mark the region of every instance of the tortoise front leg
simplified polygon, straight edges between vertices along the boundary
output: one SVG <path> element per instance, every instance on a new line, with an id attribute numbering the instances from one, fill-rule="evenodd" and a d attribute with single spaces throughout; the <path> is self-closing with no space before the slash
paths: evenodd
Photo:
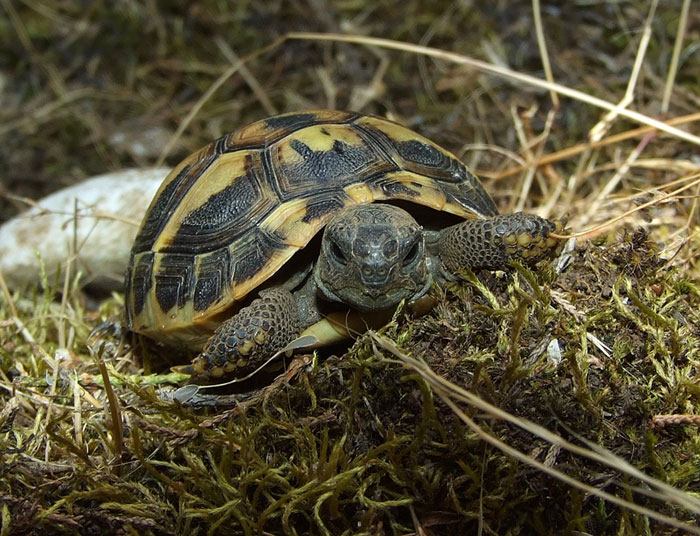
<path id="1" fill-rule="evenodd" d="M 205 345 L 201 353 L 187 366 L 172 368 L 176 371 L 190 374 L 199 379 L 218 378 L 223 376 L 242 377 L 254 371 L 295 338 L 303 328 L 295 298 L 290 291 L 279 287 L 274 287 L 260 291 L 260 296 L 220 325 Z"/>
<path id="2" fill-rule="evenodd" d="M 440 258 L 445 267 L 452 275 L 457 275 L 462 268 L 471 268 L 504 269 L 511 260 L 533 263 L 553 253 L 560 241 L 550 234 L 562 232 L 565 223 L 559 220 L 551 221 L 531 214 L 519 213 L 495 216 L 484 220 L 466 221 L 444 229 L 439 234 L 437 249 Z"/>

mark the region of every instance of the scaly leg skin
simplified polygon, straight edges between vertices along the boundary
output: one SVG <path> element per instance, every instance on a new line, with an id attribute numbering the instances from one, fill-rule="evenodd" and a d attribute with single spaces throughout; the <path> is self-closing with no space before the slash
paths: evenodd
<path id="1" fill-rule="evenodd" d="M 554 253 L 560 243 L 559 239 L 549 235 L 554 232 L 560 233 L 566 223 L 559 220 L 551 221 L 531 214 L 514 213 L 496 216 L 488 219 L 462 222 L 441 231 L 438 241 L 438 253 L 446 269 L 453 275 L 457 275 L 462 268 L 470 268 L 505 269 L 511 260 L 533 263 Z"/>
<path id="2" fill-rule="evenodd" d="M 237 314 L 222 323 L 207 342 L 202 351 L 188 366 L 172 367 L 175 371 L 190 374 L 197 380 L 205 380 L 225 376 L 242 377 L 254 371 L 295 338 L 303 328 L 295 299 L 291 292 L 282 288 L 274 287 L 260 292 L 260 297 L 252 301 L 250 305 L 241 309 Z"/>

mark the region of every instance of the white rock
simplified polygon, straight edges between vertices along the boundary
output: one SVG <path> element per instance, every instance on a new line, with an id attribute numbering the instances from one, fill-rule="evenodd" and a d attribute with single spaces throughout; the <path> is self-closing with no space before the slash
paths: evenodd
<path id="1" fill-rule="evenodd" d="M 127 170 L 101 175 L 56 192 L 38 201 L 36 206 L 0 226 L 0 270 L 9 286 L 36 284 L 40 279 L 39 255 L 45 264 L 50 282 L 58 268 L 64 275 L 67 262 L 77 245 L 77 263 L 73 265 L 85 275 L 86 282 L 108 290 L 122 288 L 132 243 L 146 209 L 169 170 L 165 168 Z"/>

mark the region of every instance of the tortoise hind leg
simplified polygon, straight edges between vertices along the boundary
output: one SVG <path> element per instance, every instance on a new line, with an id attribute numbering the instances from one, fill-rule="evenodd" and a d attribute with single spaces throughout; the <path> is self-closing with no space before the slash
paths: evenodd
<path id="1" fill-rule="evenodd" d="M 438 239 L 438 254 L 445 267 L 453 276 L 466 267 L 473 268 L 504 269 L 511 260 L 533 263 L 553 253 L 561 242 L 550 234 L 561 232 L 565 223 L 559 220 L 551 221 L 531 214 L 514 213 L 501 215 L 483 220 L 465 221 L 442 230 Z"/>
<path id="2" fill-rule="evenodd" d="M 242 377 L 254 371 L 295 338 L 303 328 L 295 298 L 290 291 L 279 287 L 273 287 L 260 292 L 260 296 L 220 325 L 205 345 L 201 353 L 187 366 L 173 367 L 173 371 L 191 374 L 197 379 L 219 378 L 225 375 L 230 376 Z"/>

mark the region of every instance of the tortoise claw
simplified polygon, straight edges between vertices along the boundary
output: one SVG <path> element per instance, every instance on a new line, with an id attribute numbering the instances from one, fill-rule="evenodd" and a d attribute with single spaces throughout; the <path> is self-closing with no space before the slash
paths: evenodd
<path id="1" fill-rule="evenodd" d="M 174 366 L 170 369 L 172 372 L 189 375 L 195 375 L 196 373 L 195 369 L 194 368 L 191 364 L 188 365 Z"/>

